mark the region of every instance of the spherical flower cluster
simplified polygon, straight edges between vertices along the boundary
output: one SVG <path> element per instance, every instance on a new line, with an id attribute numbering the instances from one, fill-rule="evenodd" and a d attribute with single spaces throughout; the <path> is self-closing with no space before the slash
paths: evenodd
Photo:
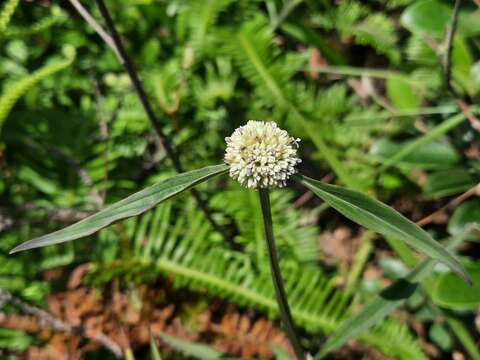
<path id="1" fill-rule="evenodd" d="M 278 128 L 275 122 L 267 122 L 250 120 L 245 126 L 237 128 L 231 136 L 226 138 L 227 147 L 224 159 L 225 163 L 230 166 L 229 174 L 234 179 L 238 180 L 241 185 L 250 188 L 258 188 L 281 187 L 285 186 L 290 176 L 296 173 L 296 165 L 302 161 L 297 156 L 298 143 L 301 139 L 296 139 L 290 136 L 287 131 Z"/>

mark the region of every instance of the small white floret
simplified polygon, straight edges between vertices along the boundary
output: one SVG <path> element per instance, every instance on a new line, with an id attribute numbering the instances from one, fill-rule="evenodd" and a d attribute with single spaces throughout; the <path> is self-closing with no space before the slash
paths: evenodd
<path id="1" fill-rule="evenodd" d="M 296 173 L 296 165 L 302 161 L 297 156 L 298 143 L 301 139 L 296 139 L 292 137 L 284 130 L 278 128 L 275 122 L 267 122 L 250 120 L 245 126 L 237 128 L 231 136 L 226 138 L 227 147 L 224 159 L 225 163 L 230 166 L 230 176 L 239 181 L 241 185 L 250 188 L 258 188 L 281 187 L 285 186 L 290 176 Z"/>

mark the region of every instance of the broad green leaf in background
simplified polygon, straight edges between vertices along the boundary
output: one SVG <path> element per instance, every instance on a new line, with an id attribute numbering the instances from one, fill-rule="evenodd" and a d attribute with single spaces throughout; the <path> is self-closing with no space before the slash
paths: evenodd
<path id="1" fill-rule="evenodd" d="M 404 110 L 408 109 L 411 110 L 416 109 L 420 106 L 421 102 L 421 97 L 415 92 L 409 79 L 402 76 L 392 76 L 387 79 L 386 84 L 387 89 L 387 94 L 392 103 L 397 109 Z"/>
<path id="2" fill-rule="evenodd" d="M 450 19 L 452 11 L 452 8 L 441 2 L 434 0 L 424 0 L 415 2 L 411 5 L 403 12 L 400 20 L 402 25 L 410 31 L 415 34 L 435 36 L 441 38 Z"/>
<path id="3" fill-rule="evenodd" d="M 438 171 L 430 174 L 423 188 L 424 193 L 430 198 L 439 198 L 459 193 L 469 189 L 477 184 L 478 180 L 466 170 L 461 168 L 450 168 L 452 169 Z"/>
<path id="4" fill-rule="evenodd" d="M 438 260 L 446 264 L 456 273 L 467 282 L 471 283 L 470 278 L 458 260 L 447 250 L 437 242 L 426 232 L 418 226 L 393 209 L 382 203 L 362 193 L 352 190 L 333 185 L 326 184 L 301 175 L 296 177 L 297 180 L 338 211 L 348 218 L 367 228 L 386 236 L 390 236 L 397 239 L 401 240 L 430 257 Z"/>
<path id="5" fill-rule="evenodd" d="M 452 57 L 452 74 L 454 79 L 460 86 L 465 91 L 471 96 L 475 95 L 478 88 L 478 84 L 474 81 L 472 81 L 471 74 L 472 68 L 474 64 L 474 60 L 468 45 L 464 38 L 460 37 L 456 37 L 453 44 Z"/>
<path id="6" fill-rule="evenodd" d="M 436 0 L 424 0 L 414 2 L 404 10 L 400 18 L 401 24 L 411 32 L 422 36 L 426 35 L 433 36 L 439 39 L 443 37 L 451 17 L 453 10 L 453 1 L 449 7 L 448 2 Z M 477 8 L 477 10 L 462 10 L 459 15 L 458 26 L 459 33 L 464 36 L 472 36 L 477 35 L 480 31 L 480 23 L 478 19 L 480 12 Z"/>
<path id="7" fill-rule="evenodd" d="M 430 142 L 416 147 L 414 150 L 395 162 L 395 164 L 412 168 L 413 167 L 426 169 L 449 168 L 458 162 L 459 156 L 454 148 L 450 144 L 439 142 Z M 384 163 L 391 160 L 404 149 L 414 143 L 416 139 L 399 142 L 395 142 L 388 139 L 383 139 L 372 145 L 369 153 L 375 158 Z"/>
<path id="8" fill-rule="evenodd" d="M 428 132 L 405 144 L 395 153 L 390 157 L 384 161 L 381 167 L 381 171 L 389 167 L 397 164 L 403 161 L 407 158 L 414 160 L 415 156 L 421 156 L 421 150 L 429 147 L 437 139 L 441 137 L 449 131 L 460 125 L 466 118 L 463 112 L 450 117 L 441 123 L 428 131 Z M 434 152 L 430 151 L 430 156 L 439 159 L 438 150 Z M 445 145 L 444 143 L 438 143 Z"/>
<path id="9" fill-rule="evenodd" d="M 440 306 L 452 309 L 460 310 L 461 309 L 476 309 L 480 304 L 480 263 L 466 263 L 465 267 L 471 276 L 473 281 L 473 286 L 469 286 L 457 280 L 455 276 L 450 272 L 442 274 L 436 280 L 431 296 L 434 303 Z"/>
<path id="10" fill-rule="evenodd" d="M 449 333 L 444 324 L 434 323 L 429 330 L 429 337 L 443 352 L 450 351 L 453 345 L 453 339 L 451 334 Z"/>
<path id="11" fill-rule="evenodd" d="M 180 174 L 151 186 L 144 189 L 124 199 L 85 219 L 65 228 L 49 234 L 30 240 L 19 245 L 9 253 L 13 253 L 33 248 L 41 247 L 73 240 L 90 235 L 116 221 L 141 214 L 162 202 L 180 193 L 213 177 L 226 172 L 228 168 L 226 165 L 216 165 Z"/>
<path id="12" fill-rule="evenodd" d="M 480 199 L 472 199 L 465 202 L 456 208 L 451 217 L 448 224 L 447 228 L 448 232 L 452 235 L 456 235 L 463 232 L 465 228 L 473 224 L 480 225 Z"/>

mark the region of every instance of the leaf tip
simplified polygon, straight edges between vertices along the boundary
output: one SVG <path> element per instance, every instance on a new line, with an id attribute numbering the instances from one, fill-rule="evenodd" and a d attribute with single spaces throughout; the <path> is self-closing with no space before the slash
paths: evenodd
<path id="1" fill-rule="evenodd" d="M 32 248 L 31 244 L 30 246 L 30 241 L 26 241 L 18 245 L 9 251 L 9 255 L 10 255 Z"/>
<path id="2" fill-rule="evenodd" d="M 469 274 L 464 268 L 463 266 L 459 269 L 454 272 L 461 278 L 471 287 L 474 285 L 470 275 Z"/>

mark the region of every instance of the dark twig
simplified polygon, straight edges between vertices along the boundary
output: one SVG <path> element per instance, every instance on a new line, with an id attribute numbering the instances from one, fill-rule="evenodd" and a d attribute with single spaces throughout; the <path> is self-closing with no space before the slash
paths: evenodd
<path id="1" fill-rule="evenodd" d="M 121 63 L 123 61 L 115 44 L 113 40 L 110 36 L 97 22 L 93 17 L 83 6 L 78 0 L 69 0 L 72 6 L 76 9 L 79 14 L 95 31 L 103 40 L 114 52 Z"/>
<path id="2" fill-rule="evenodd" d="M 444 212 L 444 211 L 454 209 L 463 202 L 472 196 L 476 195 L 480 195 L 480 185 L 476 185 L 465 192 L 448 202 L 448 203 L 429 215 L 416 222 L 416 224 L 420 226 L 424 226 L 430 223 L 435 220 L 438 216 Z"/>
<path id="3" fill-rule="evenodd" d="M 177 172 L 183 172 L 184 169 L 176 152 L 169 140 L 164 133 L 150 103 L 141 81 L 135 69 L 131 60 L 126 51 L 120 36 L 113 22 L 113 20 L 103 0 L 95 0 L 109 32 L 113 45 L 103 36 L 104 41 L 117 53 L 121 64 L 123 65 L 133 85 L 138 97 L 151 124 L 154 129 L 157 136 L 167 155 L 172 162 L 174 167 Z M 233 240 L 227 235 L 225 231 L 214 219 L 211 211 L 207 204 L 195 188 L 190 190 L 198 205 L 204 213 L 207 219 L 214 229 L 216 231 L 222 234 L 226 241 L 233 245 Z M 98 32 L 98 26 L 93 28 Z M 75 8 L 79 11 L 78 7 Z"/>
<path id="4" fill-rule="evenodd" d="M 119 345 L 102 332 L 97 332 L 93 333 L 84 329 L 82 326 L 74 326 L 60 319 L 56 318 L 46 311 L 42 309 L 33 306 L 17 298 L 7 291 L 0 288 L 0 308 L 4 303 L 8 302 L 18 307 L 24 313 L 35 316 L 39 321 L 41 326 L 47 326 L 57 331 L 65 332 L 72 335 L 82 336 L 90 339 L 100 344 L 107 349 L 117 358 L 122 358 L 123 354 L 122 350 Z"/>
<path id="5" fill-rule="evenodd" d="M 444 66 L 444 75 L 447 88 L 455 98 L 455 101 L 469 121 L 472 128 L 478 132 L 480 132 L 480 121 L 472 112 L 468 103 L 457 93 L 452 84 L 452 56 L 454 36 L 457 28 L 459 12 L 461 6 L 462 0 L 455 0 L 455 4 L 450 23 L 447 30 L 446 39 L 446 46 L 443 64 Z"/>
<path id="6" fill-rule="evenodd" d="M 278 260 L 274 238 L 269 195 L 268 189 L 258 189 L 259 193 L 263 217 L 265 234 L 266 239 L 272 277 L 278 304 L 280 316 L 285 327 L 286 332 L 298 360 L 304 360 L 305 358 L 301 345 L 296 333 L 288 302 L 286 293 L 284 287 Z"/>
<path id="7" fill-rule="evenodd" d="M 125 49 L 119 34 L 117 31 L 112 18 L 103 0 L 96 0 L 97 5 L 115 44 L 120 56 L 122 63 L 130 78 L 141 103 L 148 118 L 159 138 L 161 143 L 172 162 L 175 169 L 179 172 L 183 172 L 183 168 L 181 164 L 178 156 L 166 135 L 165 135 L 155 114 L 141 82 L 134 67 L 132 62 Z"/>
<path id="8" fill-rule="evenodd" d="M 480 121 L 475 115 L 472 111 L 469 105 L 462 99 L 457 99 L 456 101 L 458 105 L 465 115 L 469 121 L 472 128 L 476 130 L 478 132 L 480 132 Z"/>
<path id="9" fill-rule="evenodd" d="M 453 46 L 453 42 L 455 34 L 457 27 L 459 11 L 461 4 L 462 0 L 455 0 L 455 4 L 450 23 L 447 30 L 446 41 L 446 48 L 444 58 L 444 73 L 446 85 L 455 97 L 458 97 L 451 83 L 452 62 L 451 59 Z"/>

